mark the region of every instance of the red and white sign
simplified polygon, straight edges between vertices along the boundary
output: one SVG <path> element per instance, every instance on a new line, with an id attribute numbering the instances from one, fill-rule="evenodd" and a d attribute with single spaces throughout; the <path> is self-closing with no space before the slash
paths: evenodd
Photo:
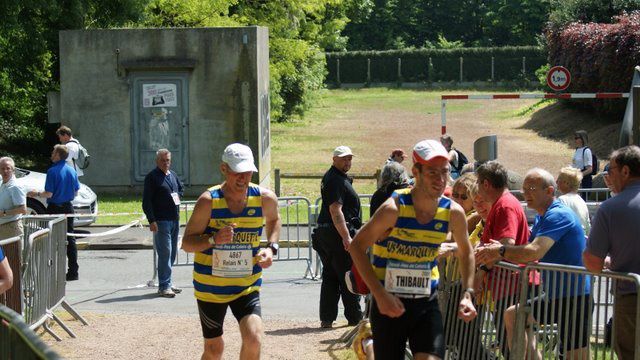
<path id="1" fill-rule="evenodd" d="M 547 83 L 550 88 L 556 91 L 561 91 L 567 89 L 570 84 L 571 80 L 571 75 L 569 71 L 565 68 L 561 66 L 553 66 L 549 71 L 547 75 Z"/>

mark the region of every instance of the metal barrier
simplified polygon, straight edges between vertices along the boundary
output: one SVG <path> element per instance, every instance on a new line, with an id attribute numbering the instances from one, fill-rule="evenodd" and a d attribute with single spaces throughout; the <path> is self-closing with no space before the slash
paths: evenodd
<path id="1" fill-rule="evenodd" d="M 60 326 L 70 337 L 75 338 L 76 336 L 53 311 L 61 306 L 84 325 L 88 325 L 84 318 L 76 312 L 66 300 L 66 250 L 67 226 L 65 217 L 52 215 L 48 217 L 41 216 L 35 217 L 23 216 L 25 244 L 23 254 L 23 279 L 24 307 L 23 314 L 25 321 L 33 330 L 41 326 L 53 337 L 57 340 L 62 340 L 48 325 L 47 320 L 52 319 L 57 322 Z"/>
<path id="2" fill-rule="evenodd" d="M 478 317 L 467 325 L 458 319 L 456 313 L 461 290 L 456 259 L 447 259 L 439 263 L 440 277 L 438 293 L 443 315 L 447 354 L 445 359 L 545 359 L 574 358 L 615 359 L 614 352 L 608 345 L 615 342 L 617 335 L 613 330 L 617 321 L 613 315 L 613 291 L 618 281 L 629 281 L 640 289 L 640 275 L 610 272 L 606 271 L 600 274 L 593 274 L 581 267 L 542 263 L 519 266 L 502 262 L 496 264 L 482 292 L 476 295 Z M 636 329 L 635 344 L 640 343 L 640 329 Z M 511 346 L 507 346 L 510 341 L 504 326 L 510 330 Z M 636 315 L 636 323 L 640 325 L 640 311 Z M 640 352 L 636 352 L 635 359 L 640 360 Z M 607 323 L 613 317 L 613 327 Z M 635 308 L 640 310 L 640 299 Z M 583 294 L 586 287 L 588 295 Z"/>
<path id="3" fill-rule="evenodd" d="M 307 266 L 305 272 L 304 277 L 316 278 L 312 266 L 313 260 L 313 250 L 311 246 L 311 224 L 313 223 L 312 214 L 313 216 L 311 202 L 307 198 L 301 197 L 282 197 L 278 199 L 279 211 L 281 216 L 282 226 L 280 237 L 282 243 L 277 256 L 273 261 L 305 261 Z M 187 253 L 181 249 L 182 235 L 179 234 L 178 249 L 174 266 L 186 266 L 193 265 L 193 254 Z M 180 207 L 181 218 L 184 219 L 184 224 L 188 223 L 189 217 L 195 206 L 196 201 L 182 201 Z M 157 254 L 155 250 L 155 243 L 153 243 L 153 270 L 152 279 L 147 282 L 147 286 L 152 287 L 157 286 Z"/>
<path id="4" fill-rule="evenodd" d="M 19 314 L 8 308 L 0 304 L 0 359 L 15 360 L 28 360 L 32 359 L 55 360 L 60 358 L 54 351 L 50 349 L 42 341 L 28 326 L 23 320 Z"/>
<path id="5" fill-rule="evenodd" d="M 21 314 L 23 309 L 21 268 L 22 270 L 22 236 L 16 236 L 8 239 L 0 240 L 0 244 L 7 259 L 13 274 L 13 286 L 3 294 L 0 295 L 0 303 Z"/>

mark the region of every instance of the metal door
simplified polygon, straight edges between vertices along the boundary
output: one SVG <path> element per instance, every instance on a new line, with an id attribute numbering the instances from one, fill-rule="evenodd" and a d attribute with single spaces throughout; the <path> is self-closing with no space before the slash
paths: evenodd
<path id="1" fill-rule="evenodd" d="M 168 149 L 172 154 L 172 163 L 171 167 L 185 184 L 189 184 L 188 139 L 188 73 L 133 73 L 132 78 L 132 120 L 133 128 L 132 145 L 133 173 L 135 182 L 142 182 L 149 171 L 156 167 L 155 161 L 156 151 L 162 148 Z"/>

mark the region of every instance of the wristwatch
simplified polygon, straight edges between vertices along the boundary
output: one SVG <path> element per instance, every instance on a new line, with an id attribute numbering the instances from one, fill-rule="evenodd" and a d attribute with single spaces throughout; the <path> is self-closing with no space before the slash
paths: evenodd
<path id="1" fill-rule="evenodd" d="M 271 249 L 274 256 L 278 254 L 279 246 L 279 244 L 274 242 L 269 242 L 267 246 L 267 248 L 269 248 Z"/>
<path id="2" fill-rule="evenodd" d="M 499 254 L 503 259 L 505 256 L 506 247 L 503 244 L 502 246 L 500 246 L 499 250 Z"/>

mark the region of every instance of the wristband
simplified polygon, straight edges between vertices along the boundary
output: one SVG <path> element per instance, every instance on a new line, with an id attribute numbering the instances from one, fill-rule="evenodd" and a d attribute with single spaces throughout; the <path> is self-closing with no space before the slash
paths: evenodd
<path id="1" fill-rule="evenodd" d="M 492 271 L 484 264 L 482 264 L 478 266 L 478 269 L 488 273 L 488 272 Z"/>
<path id="2" fill-rule="evenodd" d="M 464 291 L 464 293 L 468 293 L 473 296 L 475 292 L 473 288 L 466 288 Z"/>
<path id="3" fill-rule="evenodd" d="M 499 254 L 503 259 L 505 256 L 506 246 L 502 245 L 499 249 Z"/>

